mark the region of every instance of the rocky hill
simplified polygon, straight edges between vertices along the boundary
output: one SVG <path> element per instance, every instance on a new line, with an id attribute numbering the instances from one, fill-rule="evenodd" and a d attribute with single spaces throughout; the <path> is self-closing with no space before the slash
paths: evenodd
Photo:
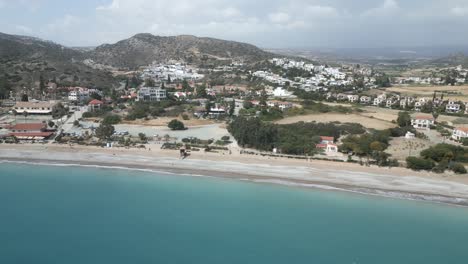
<path id="1" fill-rule="evenodd" d="M 110 73 L 103 71 L 96 70 L 84 64 L 83 61 L 87 55 L 85 52 L 74 50 L 52 42 L 30 37 L 11 35 L 0 33 L 0 77 L 7 80 L 14 87 L 31 87 L 42 75 L 45 80 L 50 79 L 55 79 L 59 84 L 66 85 L 80 85 L 94 87 L 111 87 L 117 84 Z"/>
<path id="2" fill-rule="evenodd" d="M 155 36 L 150 34 L 138 34 L 130 38 L 120 41 L 114 44 L 108 44 L 102 45 L 90 52 L 90 57 L 96 62 L 120 68 L 125 68 L 134 69 L 139 67 L 148 65 L 155 61 L 183 60 L 189 63 L 209 63 L 214 64 L 222 62 L 230 62 L 233 60 L 241 60 L 248 63 L 266 59 L 272 57 L 273 55 L 249 44 L 242 43 L 209 38 L 201 38 L 186 35 L 170 37 Z"/>
<path id="3" fill-rule="evenodd" d="M 36 86 L 41 76 L 45 79 L 55 79 L 59 85 L 74 85 L 105 88 L 115 87 L 118 83 L 109 71 L 115 69 L 136 69 L 142 66 L 146 66 L 155 61 L 164 62 L 173 59 L 206 66 L 230 63 L 234 60 L 250 63 L 270 58 L 274 55 L 249 44 L 208 38 L 200 38 L 192 36 L 161 37 L 148 34 L 138 34 L 132 37 L 113 44 L 107 44 L 92 48 L 70 48 L 51 42 L 32 37 L 12 35 L 0 33 L 0 84 L 7 82 L 14 88 Z"/>

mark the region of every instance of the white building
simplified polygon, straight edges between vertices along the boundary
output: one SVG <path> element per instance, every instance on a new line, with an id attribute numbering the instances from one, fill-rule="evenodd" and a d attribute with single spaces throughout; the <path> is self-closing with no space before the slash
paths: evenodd
<path id="1" fill-rule="evenodd" d="M 450 100 L 446 106 L 446 112 L 449 113 L 458 113 L 461 109 L 460 103 L 459 105 L 458 103 L 451 101 Z"/>
<path id="2" fill-rule="evenodd" d="M 293 96 L 293 93 L 290 92 L 281 87 L 277 87 L 273 92 L 273 96 L 276 97 L 289 97 Z"/>
<path id="3" fill-rule="evenodd" d="M 468 138 L 468 128 L 466 127 L 462 127 L 464 128 L 456 128 L 453 130 L 452 139 L 459 141 L 464 140 L 462 139 Z"/>
<path id="4" fill-rule="evenodd" d="M 433 117 L 429 116 L 417 116 L 411 120 L 411 123 L 414 128 L 419 129 L 424 129 L 429 130 L 431 126 L 435 125 L 435 121 Z"/>
<path id="5" fill-rule="evenodd" d="M 359 96 L 357 95 L 348 95 L 348 101 L 351 103 L 355 103 L 359 101 Z"/>
<path id="6" fill-rule="evenodd" d="M 39 101 L 35 102 L 31 101 L 32 102 L 18 102 L 15 104 L 14 109 L 18 114 L 22 114 L 26 112 L 28 114 L 37 114 L 50 115 L 57 104 L 56 102 L 43 102 Z"/>
<path id="7" fill-rule="evenodd" d="M 371 102 L 371 97 L 367 96 L 362 96 L 360 99 L 360 103 L 363 104 L 370 104 Z"/>
<path id="8" fill-rule="evenodd" d="M 141 101 L 150 102 L 159 101 L 163 100 L 167 98 L 166 90 L 165 89 L 150 87 L 143 87 L 138 91 L 137 96 L 137 101 Z"/>

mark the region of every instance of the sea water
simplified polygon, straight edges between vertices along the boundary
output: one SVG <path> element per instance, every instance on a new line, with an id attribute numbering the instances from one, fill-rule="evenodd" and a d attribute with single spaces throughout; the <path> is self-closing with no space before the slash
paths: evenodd
<path id="1" fill-rule="evenodd" d="M 368 196 L 339 192 L 250 183 L 232 180 L 174 175 L 160 173 L 67 166 L 62 167 L 5 163 L 0 165 L 0 263 L 47 263 L 86 264 L 154 263 L 328 263 L 411 264 L 420 263 L 429 264 L 468 263 L 468 212 L 466 208 Z"/>

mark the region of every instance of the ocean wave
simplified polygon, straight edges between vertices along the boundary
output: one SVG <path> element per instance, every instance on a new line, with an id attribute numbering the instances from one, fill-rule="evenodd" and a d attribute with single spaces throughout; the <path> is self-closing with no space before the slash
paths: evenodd
<path id="1" fill-rule="evenodd" d="M 256 183 L 273 184 L 292 187 L 312 188 L 321 190 L 345 192 L 370 196 L 382 197 L 396 199 L 427 202 L 456 206 L 468 207 L 468 199 L 463 198 L 449 197 L 437 195 L 412 193 L 360 187 L 356 187 L 342 188 L 331 185 L 310 183 L 301 183 L 293 181 L 276 179 L 262 179 L 240 178 L 237 180 Z M 104 169 L 112 169 L 143 172 L 166 175 L 171 175 L 189 177 L 218 178 L 224 178 L 220 177 L 198 174 L 173 172 L 166 170 L 149 169 L 143 168 L 129 167 L 114 165 L 105 165 L 89 164 L 71 163 L 56 161 L 49 161 L 45 162 L 37 161 L 19 161 L 5 160 L 1 159 L 0 164 L 7 163 L 33 165 L 45 166 L 68 167 L 72 166 L 77 167 Z"/>

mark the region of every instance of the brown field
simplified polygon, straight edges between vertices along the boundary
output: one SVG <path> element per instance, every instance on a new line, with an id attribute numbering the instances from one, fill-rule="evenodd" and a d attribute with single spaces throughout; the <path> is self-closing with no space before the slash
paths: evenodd
<path id="1" fill-rule="evenodd" d="M 314 121 L 319 122 L 333 122 L 335 121 L 345 123 L 359 123 L 368 128 L 381 129 L 388 129 L 396 126 L 395 121 L 397 120 L 400 110 L 395 110 L 391 109 L 368 106 L 361 109 L 365 112 L 352 114 L 334 113 L 314 114 L 289 117 L 275 122 L 278 124 L 289 124 L 299 122 L 310 122 Z M 461 126 L 459 125 L 468 124 L 468 119 L 465 119 L 454 116 L 450 116 L 440 115 L 437 120 L 439 122 L 446 122 L 450 125 Z M 431 114 L 418 113 L 414 113 L 413 116 L 418 115 L 429 115 Z M 456 120 L 456 124 L 452 123 Z"/>
<path id="2" fill-rule="evenodd" d="M 459 86 L 397 86 L 385 89 L 389 92 L 397 92 L 407 96 L 428 97 L 432 97 L 434 92 L 444 92 L 444 98 L 455 100 L 468 101 L 468 85 L 463 85 Z"/>
<path id="3" fill-rule="evenodd" d="M 385 108 L 381 108 L 368 106 L 363 108 L 364 112 L 359 114 L 361 115 L 374 118 L 380 120 L 391 122 L 397 120 L 399 111 L 401 110 L 397 110 Z M 460 117 L 452 116 L 440 115 L 437 120 L 439 122 L 446 122 L 451 125 L 457 125 L 468 124 L 468 119 L 458 118 Z M 411 116 L 422 115 L 429 115 L 431 114 L 419 113 L 415 113 Z M 452 123 L 456 120 L 456 124 Z"/>
<path id="4" fill-rule="evenodd" d="M 298 116 L 290 117 L 280 120 L 275 123 L 280 124 L 290 124 L 300 122 L 313 122 L 313 121 L 325 123 L 331 122 L 352 123 L 358 123 L 362 124 L 366 128 L 382 129 L 386 129 L 394 127 L 396 125 L 388 121 L 382 120 L 377 119 L 362 115 L 356 114 L 329 113 L 328 113 L 323 114 L 317 114 Z"/>

